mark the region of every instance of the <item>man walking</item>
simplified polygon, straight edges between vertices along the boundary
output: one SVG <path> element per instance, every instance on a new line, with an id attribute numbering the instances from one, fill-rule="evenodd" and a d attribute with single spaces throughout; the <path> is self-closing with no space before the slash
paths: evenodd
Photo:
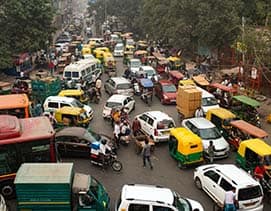
<path id="1" fill-rule="evenodd" d="M 209 143 L 208 150 L 209 162 L 212 163 L 213 163 L 214 157 L 214 153 L 215 149 L 213 143 L 213 141 L 210 141 Z"/>
<path id="2" fill-rule="evenodd" d="M 150 159 L 151 153 L 151 145 L 150 147 L 149 142 L 147 138 L 145 141 L 145 145 L 143 147 L 143 153 L 142 151 L 143 155 L 143 166 L 145 169 L 146 165 L 146 160 L 147 160 L 150 166 L 150 169 L 153 169 L 153 166 Z"/>
<path id="3" fill-rule="evenodd" d="M 227 191 L 225 194 L 224 209 L 224 211 L 236 211 L 236 207 L 235 205 L 237 202 L 235 196 L 236 198 L 235 189 L 236 188 L 232 188 L 232 190 Z"/>

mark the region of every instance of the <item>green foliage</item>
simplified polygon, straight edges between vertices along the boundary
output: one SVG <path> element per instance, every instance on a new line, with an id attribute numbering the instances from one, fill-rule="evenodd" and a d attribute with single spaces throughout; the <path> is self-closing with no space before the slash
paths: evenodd
<path id="1" fill-rule="evenodd" d="M 0 62 L 0 68 L 5 68 L 7 64 L 11 64 L 11 59 L 12 55 L 24 52 L 33 52 L 39 49 L 46 47 L 45 42 L 50 39 L 51 34 L 54 30 L 51 25 L 53 19 L 54 13 L 51 3 L 51 0 L 6 0 L 1 4 L 0 11 L 0 27 L 1 25 L 0 39 L 1 43 L 0 52 L 1 57 Z"/>

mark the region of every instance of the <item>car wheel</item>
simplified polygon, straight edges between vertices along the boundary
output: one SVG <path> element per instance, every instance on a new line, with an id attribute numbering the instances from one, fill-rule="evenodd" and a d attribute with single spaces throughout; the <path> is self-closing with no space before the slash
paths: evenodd
<path id="1" fill-rule="evenodd" d="M 199 178 L 197 176 L 195 179 L 195 184 L 197 188 L 201 190 L 202 188 L 202 184 Z"/>

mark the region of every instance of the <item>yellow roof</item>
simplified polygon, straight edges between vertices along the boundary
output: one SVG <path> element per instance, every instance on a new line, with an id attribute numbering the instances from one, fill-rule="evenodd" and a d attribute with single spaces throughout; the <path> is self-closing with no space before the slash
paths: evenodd
<path id="1" fill-rule="evenodd" d="M 244 155 L 245 149 L 246 147 L 257 153 L 258 155 L 262 156 L 271 155 L 271 146 L 263 141 L 264 140 L 258 139 L 248 139 L 250 140 L 242 141 L 240 144 L 238 151 L 240 154 Z"/>
<path id="2" fill-rule="evenodd" d="M 207 116 L 209 112 L 210 113 L 211 113 L 221 118 L 222 119 L 236 118 L 236 115 L 234 114 L 230 111 L 224 108 L 211 108 L 213 109 L 209 109 L 207 112 Z"/>
<path id="3" fill-rule="evenodd" d="M 181 80 L 179 81 L 179 85 L 183 86 L 190 85 L 195 85 L 194 81 L 190 79 L 186 79 L 188 80 Z"/>
<path id="4" fill-rule="evenodd" d="M 66 89 L 68 90 L 63 90 L 58 93 L 58 96 L 76 96 L 83 95 L 84 93 L 84 91 L 83 90 L 73 89 Z"/>
<path id="5" fill-rule="evenodd" d="M 174 136 L 177 140 L 182 140 L 185 146 L 187 143 L 187 145 L 191 143 L 192 141 L 195 144 L 200 143 L 201 145 L 202 141 L 196 134 L 195 134 L 189 130 L 183 127 L 177 127 L 179 128 L 174 128 L 170 130 L 170 134 Z"/>
<path id="6" fill-rule="evenodd" d="M 172 62 L 176 61 L 178 61 L 182 60 L 178 57 L 173 57 L 171 56 L 166 59 L 169 61 L 174 61 Z"/>

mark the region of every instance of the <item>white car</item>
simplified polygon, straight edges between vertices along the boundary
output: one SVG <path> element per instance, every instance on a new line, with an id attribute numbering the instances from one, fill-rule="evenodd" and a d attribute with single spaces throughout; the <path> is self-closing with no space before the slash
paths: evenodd
<path id="1" fill-rule="evenodd" d="M 124 45 L 122 43 L 118 43 L 118 45 L 117 43 L 114 49 L 113 55 L 116 57 L 122 57 L 124 54 Z"/>
<path id="2" fill-rule="evenodd" d="M 120 196 L 115 204 L 115 211 L 133 210 L 148 211 L 156 211 L 160 210 L 167 211 L 177 211 L 181 210 L 188 211 L 203 211 L 204 209 L 200 203 L 191 199 L 186 198 L 182 197 L 176 192 L 171 190 L 171 189 L 158 186 L 151 185 L 135 184 L 128 185 L 124 185 L 121 192 Z"/>
<path id="3" fill-rule="evenodd" d="M 130 69 L 132 75 L 133 75 L 137 74 L 135 73 L 138 72 L 140 67 L 141 67 L 142 64 L 140 60 L 135 58 L 134 59 L 130 59 L 128 66 Z"/>
<path id="4" fill-rule="evenodd" d="M 220 132 L 214 124 L 208 120 L 202 117 L 198 118 L 194 118 L 184 119 L 182 122 L 182 126 L 188 129 L 201 138 L 203 142 L 204 152 L 204 156 L 208 158 L 208 153 L 207 151 L 210 141 L 213 141 L 213 144 L 215 149 L 214 154 L 214 158 L 217 159 L 221 158 L 225 158 L 229 156 L 230 147 L 227 141 L 225 140 Z"/>
<path id="5" fill-rule="evenodd" d="M 155 142 L 161 142 L 168 141 L 169 139 L 170 133 L 170 129 L 175 127 L 175 123 L 172 117 L 171 117 L 167 114 L 160 111 L 150 111 L 142 113 L 136 116 L 140 123 L 142 132 L 150 136 L 154 141 Z"/>
<path id="6" fill-rule="evenodd" d="M 124 95 L 133 96 L 134 94 L 133 86 L 131 82 L 125 78 L 123 77 L 112 77 L 108 79 L 107 79 L 104 84 L 105 91 L 110 95 L 116 94 L 120 94 Z"/>
<path id="7" fill-rule="evenodd" d="M 194 172 L 194 181 L 197 188 L 203 190 L 218 204 L 223 205 L 225 200 L 225 192 L 235 188 L 236 199 L 238 202 L 239 207 L 238 210 L 247 211 L 263 211 L 263 192 L 261 186 L 258 181 L 252 178 L 248 173 L 243 170 L 232 164 L 211 164 L 209 165 L 204 165 L 196 168 Z"/>
<path id="8" fill-rule="evenodd" d="M 104 106 L 103 111 L 103 118 L 109 118 L 112 110 L 112 108 L 118 107 L 119 108 L 123 108 L 123 107 L 127 108 L 127 113 L 129 113 L 135 109 L 135 100 L 131 97 L 124 95 L 114 94 L 109 98 Z"/>
<path id="9" fill-rule="evenodd" d="M 157 82 L 160 77 L 159 76 L 155 70 L 152 66 L 142 66 L 138 69 L 141 71 L 146 73 L 147 77 L 147 78 L 152 79 L 153 76 L 155 78 L 153 79 Z"/>

